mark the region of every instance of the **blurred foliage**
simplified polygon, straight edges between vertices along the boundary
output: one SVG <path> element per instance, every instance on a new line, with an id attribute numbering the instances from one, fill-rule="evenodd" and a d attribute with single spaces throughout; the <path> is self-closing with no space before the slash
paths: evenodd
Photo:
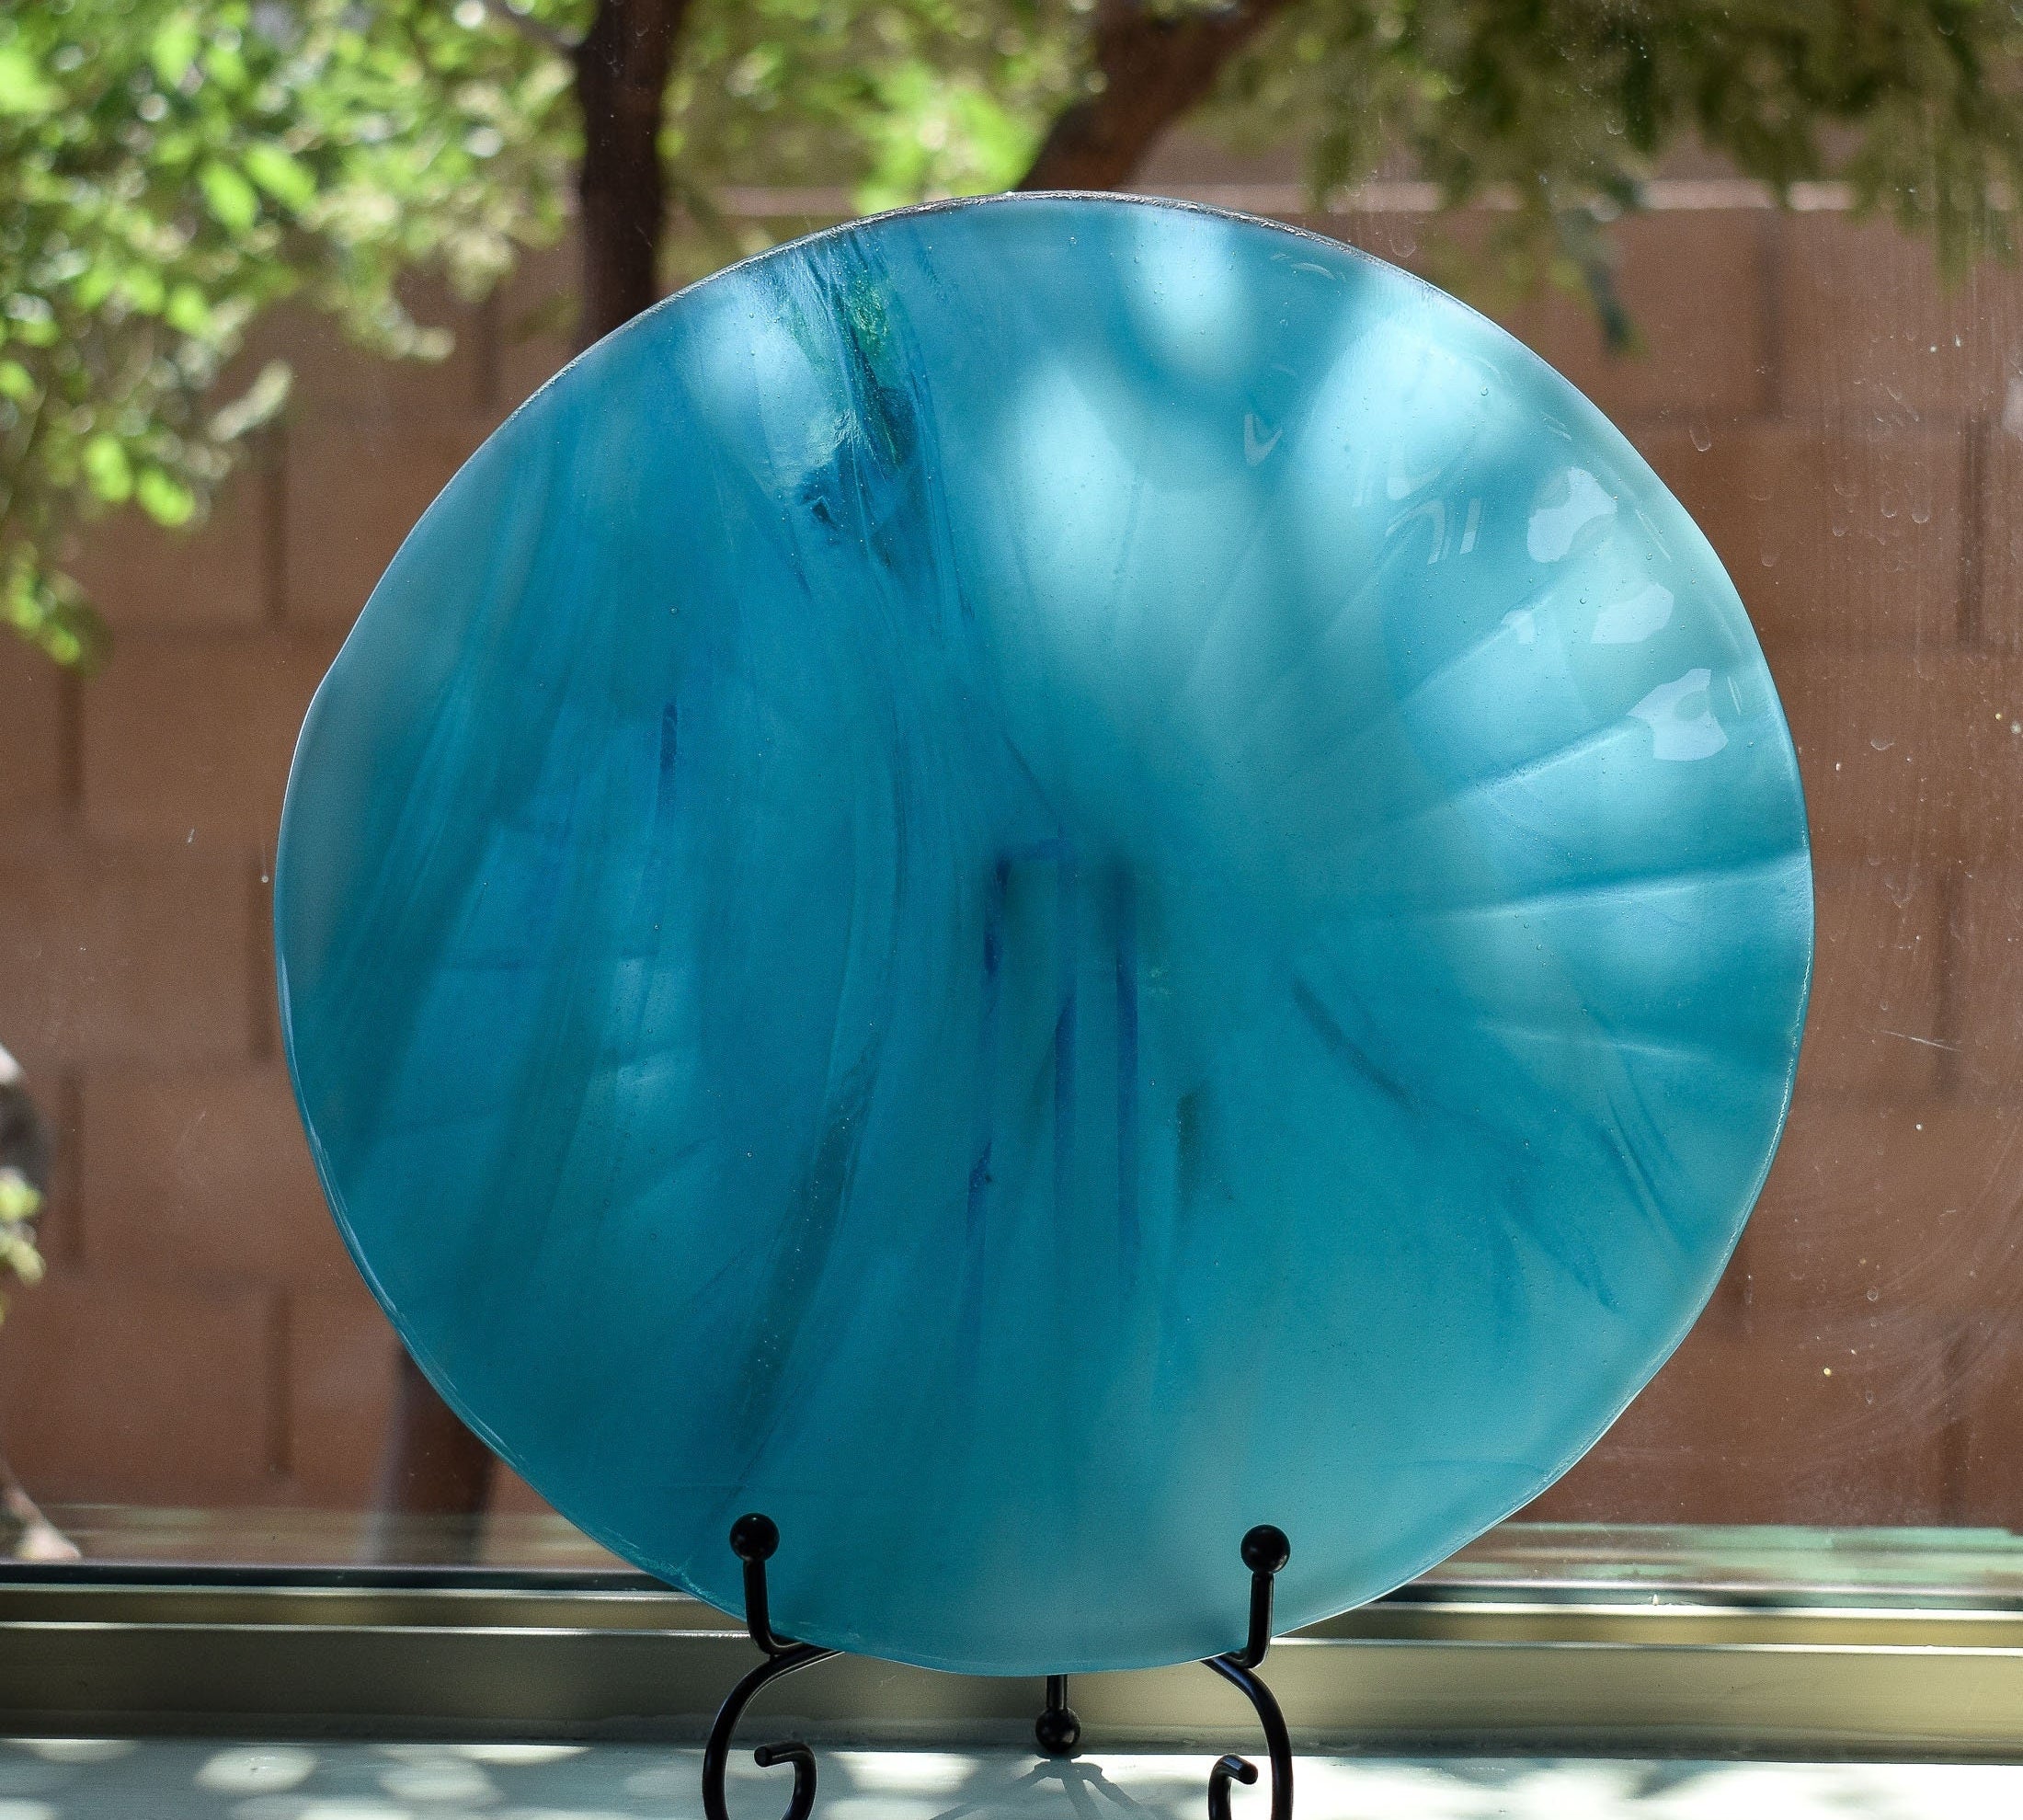
<path id="1" fill-rule="evenodd" d="M 1309 182 L 1322 195 L 1388 167 L 1436 184 L 1443 207 L 1492 199 L 1508 209 L 1494 239 L 1511 282 L 1521 288 L 1549 278 L 1589 292 L 1613 344 L 1629 339 L 1599 224 L 1639 205 L 1643 187 L 1666 149 L 1694 141 L 1782 196 L 1800 182 L 1846 183 L 1856 212 L 1887 212 L 1906 231 L 1933 238 L 1942 272 L 1955 280 L 1985 254 L 2013 259 L 2012 226 L 2023 180 L 2023 9 L 2011 0 L 1309 0 L 1293 7 L 1229 70 L 1213 119 L 1237 143 L 1296 139 L 1308 148 Z"/>
<path id="2" fill-rule="evenodd" d="M 170 525 L 199 519 L 246 440 L 286 399 L 286 368 L 234 361 L 257 315 L 288 297 L 336 313 L 357 338 L 393 356 L 440 358 L 446 341 L 401 307 L 402 275 L 433 270 L 473 296 L 561 229 L 578 139 L 567 47 L 588 24 L 594 0 L 42 0 L 0 11 L 0 615 L 60 661 L 88 667 L 103 638 L 62 556 L 81 516 L 127 506 Z M 2009 253 L 2010 216 L 2023 183 L 2017 0 L 1296 0 L 1233 65 L 1206 122 L 1239 143 L 1303 143 L 1319 194 L 1385 170 L 1431 179 L 1446 204 L 1497 200 L 1501 265 L 1514 283 L 1549 278 L 1585 287 L 1615 341 L 1627 339 L 1602 224 L 1631 208 L 1663 149 L 1692 136 L 1776 188 L 1827 177 L 1935 241 L 1942 266 L 1956 274 L 1984 252 Z M 691 0 L 669 97 L 662 143 L 675 206 L 667 248 L 671 276 L 694 276 L 766 238 L 716 200 L 731 185 L 843 185 L 863 209 L 1014 182 L 1055 115 L 1101 80 L 1087 65 L 1093 0 Z M 1208 0 L 1144 0 L 1155 16 Z"/>
<path id="3" fill-rule="evenodd" d="M 152 0 L 43 0 L 0 13 L 0 615 L 60 661 L 88 666 L 101 643 L 95 620 L 60 565 L 66 537 L 79 513 L 131 503 L 159 522 L 177 526 L 200 515 L 245 441 L 286 398 L 286 367 L 235 376 L 228 365 L 258 313 L 296 294 L 338 315 L 360 340 L 393 355 L 440 355 L 442 337 L 417 327 L 400 305 L 395 282 L 408 267 L 435 266 L 474 295 L 510 267 L 515 245 L 557 233 L 569 161 L 566 70 L 555 59 L 529 57 L 516 36 L 470 30 L 430 4 L 364 9 L 325 0 L 184 6 Z"/>
<path id="4" fill-rule="evenodd" d="M 0 1275 L 10 1274 L 30 1287 L 40 1281 L 44 1270 L 44 1262 L 35 1244 L 32 1222 L 41 1204 L 41 1194 L 15 1168 L 0 1168 Z M 4 1318 L 6 1305 L 6 1298 L 0 1295 L 0 1318 Z"/>
<path id="5" fill-rule="evenodd" d="M 987 193 L 1014 184 L 1026 166 L 1050 118 L 1081 89 L 1085 5 L 1056 0 L 888 0 L 882 4 L 830 0 L 749 0 L 743 6 L 703 2 L 694 6 L 672 88 L 664 150 L 689 219 L 676 224 L 674 257 L 688 270 L 721 242 L 708 202 L 712 191 L 726 184 L 841 187 L 865 213 L 941 196 Z M 743 223 L 737 250 L 753 250 L 766 230 Z M 685 245 L 684 224 L 705 243 Z"/>
<path id="6" fill-rule="evenodd" d="M 165 525 L 200 519 L 246 441 L 286 399 L 287 368 L 234 369 L 249 326 L 263 310 L 291 296 L 335 313 L 358 340 L 394 357 L 440 358 L 448 338 L 415 323 L 400 302 L 403 274 L 432 269 L 475 296 L 509 269 L 518 249 L 558 235 L 578 139 L 565 44 L 588 23 L 589 0 L 43 0 L 0 13 L 0 616 L 61 662 L 89 668 L 105 640 L 62 557 L 79 519 L 130 504 Z M 680 214 L 672 258 L 690 276 L 752 246 L 710 204 L 718 183 L 852 179 L 867 208 L 941 190 L 996 189 L 1014 177 L 1051 105 L 1074 79 L 1070 5 L 913 0 L 874 6 L 806 0 L 703 1 L 691 8 L 664 138 Z"/>

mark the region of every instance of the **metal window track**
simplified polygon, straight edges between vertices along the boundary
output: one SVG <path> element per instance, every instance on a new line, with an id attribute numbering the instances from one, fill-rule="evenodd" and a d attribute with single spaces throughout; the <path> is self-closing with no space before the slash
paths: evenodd
<path id="1" fill-rule="evenodd" d="M 158 1570 L 68 1570 L 0 1580 L 0 1731 L 18 1735 L 233 1734 L 277 1738 L 694 1739 L 754 1653 L 739 1628 L 712 1608 L 630 1575 L 282 1574 L 223 1570 L 171 1580 Z M 1634 1754 L 1996 1759 L 2023 1756 L 2023 1604 L 1792 1604 L 1722 1591 L 1526 1585 L 1408 1591 L 1279 1642 L 1266 1671 L 1302 1744 L 1423 1751 L 1571 1750 Z M 770 1701 L 769 1718 L 829 1739 L 950 1746 L 1026 1740 L 1043 1693 L 1038 1681 L 948 1676 L 846 1657 L 790 1679 Z M 1248 1738 L 1248 1715 L 1238 1698 L 1196 1667 L 1075 1677 L 1073 1695 L 1091 1748 L 1191 1747 Z"/>

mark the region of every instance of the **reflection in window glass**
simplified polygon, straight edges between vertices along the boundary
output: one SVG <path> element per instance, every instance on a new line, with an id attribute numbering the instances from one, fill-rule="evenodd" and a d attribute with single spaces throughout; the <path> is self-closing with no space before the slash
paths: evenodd
<path id="1" fill-rule="evenodd" d="M 2023 1522 L 2023 1261 L 2017 1243 L 2023 1040 L 2023 279 L 1988 268 L 1949 292 L 1926 246 L 1851 218 L 1830 189 L 1780 213 L 1746 185 L 1716 176 L 1655 185 L 1651 211 L 1612 230 L 1637 350 L 1611 356 L 1582 301 L 1527 300 L 1504 318 L 1619 422 L 1699 521 L 1740 586 L 1771 662 L 1801 754 L 1817 864 L 1819 971 L 1785 1146 L 1731 1271 L 1690 1339 L 1591 1457 L 1528 1512 L 1444 1571 L 1447 1577 L 1650 1573 L 1724 1584 L 1983 1585 L 2017 1570 L 2001 1538 L 1823 1537 L 1823 1529 L 2007 1529 Z M 76 563 L 119 638 L 116 660 L 85 682 L 0 635 L 0 1124 L 19 1184 L 40 1191 L 40 1284 L 11 1287 L 0 1344 L 0 1439 L 15 1476 L 1 1548 L 164 1560 L 338 1561 L 470 1554 L 537 1565 L 608 1562 L 501 1469 L 477 1514 L 390 1521 L 403 1491 L 384 1476 L 400 1380 L 393 1336 L 341 1248 L 308 1161 L 279 1052 L 268 930 L 270 857 L 288 758 L 309 694 L 398 539 L 463 458 L 567 352 L 537 306 L 569 282 L 560 254 L 530 261 L 499 305 L 427 301 L 455 343 L 439 364 L 397 367 L 352 351 L 307 313 L 282 313 L 261 335 L 296 371 L 294 399 L 200 534 L 180 539 L 124 513 L 91 530 Z M 1434 236 L 1411 186 L 1380 187 L 1311 225 L 1411 266 L 1430 262 Z M 1145 184 L 1289 212 L 1295 200 L 1215 154 L 1175 147 Z M 411 1476 L 464 1445 L 446 1429 L 398 1455 Z M 54 1145 L 49 1168 L 29 1125 L 29 1101 Z M 1465 248 L 1485 217 L 1446 230 Z"/>

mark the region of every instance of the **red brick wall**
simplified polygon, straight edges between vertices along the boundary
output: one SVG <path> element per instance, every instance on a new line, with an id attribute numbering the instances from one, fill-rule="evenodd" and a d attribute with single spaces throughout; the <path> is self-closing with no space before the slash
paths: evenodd
<path id="1" fill-rule="evenodd" d="M 1624 425 L 1708 529 L 1754 614 L 1800 744 L 1820 867 L 1819 975 L 1799 1093 L 1784 1150 L 1734 1266 L 1692 1339 L 1604 1444 L 1538 1506 L 1541 1515 L 1634 1519 L 2023 1523 L 2023 280 L 1994 275 L 1944 295 L 1924 249 L 1834 216 L 1735 208 L 1659 213 L 1625 227 L 1623 287 L 1648 349 L 1614 361 L 1573 303 L 1530 304 L 1512 324 Z M 554 341 L 515 342 L 506 327 L 542 288 L 538 269 L 494 306 L 438 309 L 459 340 L 442 366 L 396 370 L 349 352 L 312 320 L 279 323 L 263 339 L 297 365 L 296 400 L 200 537 L 177 540 L 120 521 L 91 537 L 84 569 L 120 636 L 111 668 L 81 686 L 0 639 L 0 1036 L 25 1063 L 61 1127 L 62 1175 L 45 1228 L 51 1279 L 15 1301 L 0 1340 L 0 1435 L 33 1487 L 54 1499 L 355 1505 L 368 1491 L 389 1383 L 390 1338 L 337 1244 L 307 1161 L 278 1054 L 268 940 L 268 870 L 287 760 L 309 692 L 401 534 L 461 460 L 561 355 Z M 1423 223 L 1390 213 L 1327 223 L 1389 257 L 1419 259 Z"/>
<path id="2" fill-rule="evenodd" d="M 198 537 L 168 536 L 131 516 L 94 529 L 78 567 L 118 636 L 115 660 L 89 684 L 60 677 L 12 639 L 0 639 L 0 1027 L 58 1125 L 61 1171 L 42 1232 L 51 1271 L 43 1288 L 15 1295 L 0 1339 L 0 1440 L 39 1496 L 172 1504 L 357 1505 L 369 1494 L 391 1382 L 392 1337 L 343 1251 L 312 1172 L 280 1055 L 269 935 L 269 869 L 289 755 L 313 689 L 404 531 L 473 448 L 563 356 L 559 345 L 504 346 L 504 302 L 474 312 L 436 300 L 430 317 L 454 325 L 458 350 L 440 366 L 395 368 L 353 352 L 317 318 L 278 320 L 242 365 L 282 353 L 297 371 L 291 407 Z M 509 1503 L 535 1502 L 511 1481 Z"/>

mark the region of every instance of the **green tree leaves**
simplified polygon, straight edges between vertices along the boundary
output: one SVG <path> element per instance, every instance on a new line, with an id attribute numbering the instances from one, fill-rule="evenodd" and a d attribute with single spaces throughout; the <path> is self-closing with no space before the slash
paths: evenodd
<path id="1" fill-rule="evenodd" d="M 62 90 L 44 79 L 32 58 L 18 47 L 0 48 L 0 114 L 20 117 L 42 114 L 52 110 L 62 99 Z"/>
<path id="2" fill-rule="evenodd" d="M 259 198 L 251 182 L 234 166 L 214 159 L 206 162 L 198 171 L 199 183 L 213 218 L 229 232 L 239 235 L 248 233 L 259 216 Z"/>
<path id="3" fill-rule="evenodd" d="M 237 395 L 218 396 L 249 323 L 278 302 L 298 296 L 339 315 L 354 337 L 394 356 L 428 356 L 442 344 L 402 308 L 397 285 L 405 271 L 430 266 L 474 295 L 509 268 L 518 247 L 557 233 L 572 145 L 565 68 L 510 32 L 471 32 L 433 4 L 355 6 L 334 0 L 59 0 L 0 13 L 0 615 L 63 663 L 90 663 L 105 641 L 63 567 L 75 523 L 105 509 L 138 509 L 172 526 L 200 519 L 247 435 L 282 406 L 288 375 L 270 368 Z"/>
<path id="4" fill-rule="evenodd" d="M 29 1287 L 40 1281 L 44 1272 L 44 1262 L 35 1243 L 33 1221 L 41 1206 L 41 1194 L 14 1167 L 0 1168 L 0 1274 L 9 1274 Z M 6 1304 L 5 1296 L 0 1296 L 0 1318 L 4 1318 Z"/>
<path id="5" fill-rule="evenodd" d="M 106 509 L 143 509 L 164 524 L 196 522 L 248 436 L 285 405 L 289 375 L 276 365 L 232 391 L 232 361 L 258 314 L 291 297 L 335 313 L 355 338 L 393 357 L 430 358 L 446 343 L 401 305 L 402 275 L 429 268 L 474 297 L 560 229 L 581 141 L 570 53 L 596 0 L 49 0 L 0 10 L 0 615 L 63 663 L 90 663 L 104 643 L 63 561 L 78 521 Z M 1412 171 L 1451 205 L 1489 198 L 1502 203 L 1492 266 L 1515 286 L 1549 278 L 1586 292 L 1613 340 L 1629 342 L 1602 224 L 1632 208 L 1665 148 L 1692 138 L 1777 189 L 1827 177 L 1932 241 L 1949 273 L 1991 252 L 2007 258 L 2023 176 L 2023 17 L 2008 0 L 1295 0 L 1229 67 L 1207 121 L 1240 141 L 1302 143 L 1320 195 L 1387 169 Z M 1093 29 L 1157 32 L 1179 15 L 1240 0 L 690 0 L 659 139 L 674 209 L 663 246 L 669 276 L 694 276 L 768 238 L 714 200 L 732 185 L 804 186 L 872 208 L 1001 188 L 1019 178 L 1053 119 L 1102 80 L 1091 59 Z"/>
<path id="6" fill-rule="evenodd" d="M 1549 275 L 1588 291 L 1607 321 L 1606 255 L 1591 224 L 1635 206 L 1664 150 L 1692 140 L 1783 196 L 1797 183 L 1835 179 L 1849 184 L 1857 210 L 1884 212 L 1935 243 L 1943 270 L 1957 278 L 1982 256 L 2012 257 L 2011 224 L 2023 188 L 2023 21 L 2013 0 L 1670 0 L 1658 7 L 1603 0 L 1305 0 L 1261 39 L 1229 74 L 1219 118 L 1239 136 L 1295 134 L 1309 145 L 1312 185 L 1323 193 L 1375 173 L 1387 160 L 1434 183 L 1445 207 L 1492 197 L 1508 207 L 1499 246 L 1517 280 Z"/>

